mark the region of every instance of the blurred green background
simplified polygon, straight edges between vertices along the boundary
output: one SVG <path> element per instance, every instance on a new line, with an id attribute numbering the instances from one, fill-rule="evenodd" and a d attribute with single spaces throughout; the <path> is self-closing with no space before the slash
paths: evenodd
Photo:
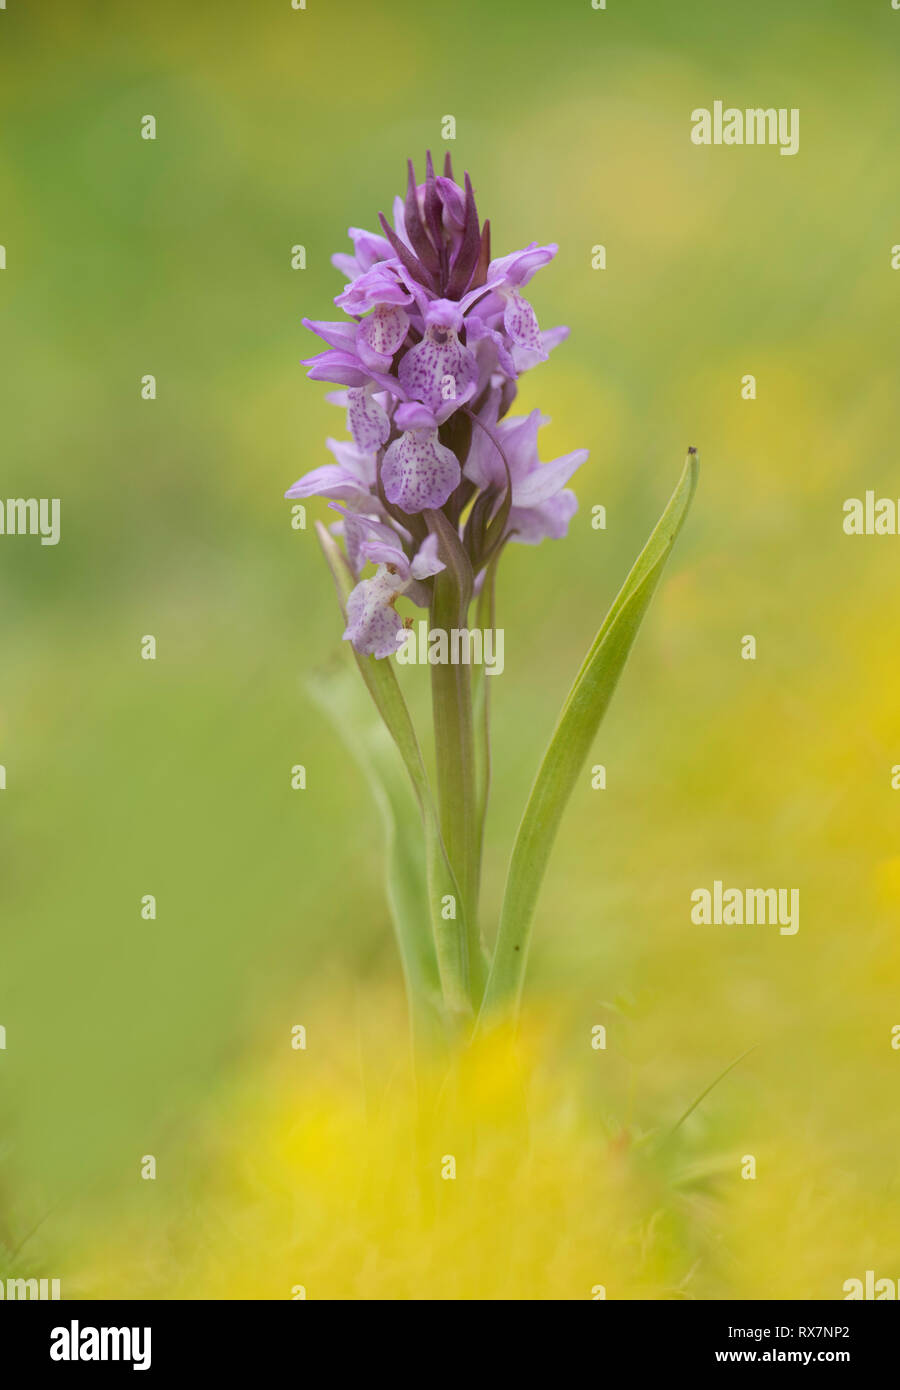
<path id="1" fill-rule="evenodd" d="M 3 495 L 62 499 L 62 543 L 0 540 L 2 852 L 0 1239 L 12 1266 L 63 1275 L 67 1292 L 160 1292 L 139 1278 L 142 1236 L 206 1197 L 193 1135 L 231 1117 L 237 1077 L 251 1093 L 296 1023 L 321 1016 L 320 1053 L 397 1004 L 400 977 L 382 892 L 380 831 L 364 780 L 302 686 L 340 647 L 340 618 L 312 530 L 292 531 L 284 489 L 326 458 L 323 441 L 342 421 L 298 362 L 316 348 L 300 317 L 330 318 L 347 225 L 371 227 L 454 114 L 454 167 L 469 170 L 498 256 L 534 240 L 559 242 L 558 260 L 530 286 L 542 327 L 569 323 L 572 338 L 524 380 L 519 406 L 544 409 L 543 458 L 587 445 L 592 455 L 574 482 L 582 505 L 565 542 L 508 549 L 498 584 L 507 671 L 494 685 L 495 777 L 486 861 L 485 922 L 493 930 L 515 824 L 561 700 L 605 609 L 671 491 L 689 443 L 702 452 L 699 495 L 596 746 L 609 789 L 593 793 L 587 770 L 566 819 L 539 909 L 528 986 L 556 1083 L 588 1133 L 665 1127 L 738 1053 L 758 1045 L 697 1111 L 685 1131 L 695 1162 L 724 1154 L 724 1178 L 699 1198 L 708 1239 L 694 1286 L 704 1295 L 840 1297 L 842 1281 L 868 1269 L 899 1276 L 897 1152 L 900 856 L 897 600 L 900 538 L 844 536 L 842 502 L 869 489 L 898 498 L 896 342 L 900 216 L 896 150 L 900 16 L 888 4 L 715 0 L 546 4 L 290 3 L 10 4 L 0 17 Z M 719 877 L 729 885 L 800 887 L 800 931 L 692 926 L 689 893 Z M 689 113 L 720 99 L 728 105 L 800 108 L 800 150 L 694 147 Z M 127 1268 L 85 1283 L 85 1249 L 103 1266 L 104 1240 L 125 1212 L 137 1227 Z M 156 1153 L 167 1180 L 138 1181 L 142 1154 Z M 738 1180 L 742 1154 L 758 1156 L 757 1182 Z M 608 1051 L 591 1051 L 590 1028 L 608 1025 Z M 292 764 L 307 765 L 307 791 L 290 790 Z M 156 635 L 158 660 L 140 660 L 142 635 Z M 740 660 L 742 635 L 756 635 L 757 661 Z M 141 920 L 141 897 L 157 896 L 157 920 Z M 157 376 L 158 399 L 140 399 L 144 374 Z M 157 140 L 139 138 L 144 114 L 157 117 Z M 294 244 L 306 245 L 307 270 L 290 269 Z M 607 506 L 607 530 L 590 528 L 596 503 Z M 756 401 L 740 398 L 745 373 L 758 381 Z M 595 244 L 607 247 L 607 270 L 590 267 Z"/>

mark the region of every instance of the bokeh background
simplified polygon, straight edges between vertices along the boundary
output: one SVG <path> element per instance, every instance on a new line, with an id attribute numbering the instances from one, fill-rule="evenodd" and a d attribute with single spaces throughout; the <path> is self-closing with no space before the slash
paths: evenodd
<path id="1" fill-rule="evenodd" d="M 139 5 L 11 2 L 0 18 L 3 495 L 61 498 L 62 544 L 0 540 L 0 756 L 8 781 L 1 795 L 0 1112 L 0 1272 L 62 1277 L 64 1296 L 189 1297 L 432 1297 L 613 1298 L 839 1297 L 848 1277 L 900 1277 L 897 1164 L 900 858 L 898 585 L 900 538 L 844 536 L 842 502 L 869 489 L 898 498 L 896 340 L 900 219 L 896 148 L 900 16 L 888 2 L 668 0 L 427 6 L 404 0 Z M 587 445 L 592 457 L 575 482 L 582 506 L 566 541 L 508 550 L 498 586 L 507 671 L 495 682 L 495 776 L 484 891 L 487 934 L 497 918 L 506 858 L 532 775 L 569 683 L 610 600 L 672 489 L 689 443 L 703 458 L 696 503 L 596 745 L 609 788 L 592 792 L 587 771 L 566 818 L 540 904 L 520 1050 L 480 1059 L 466 1104 L 475 1144 L 455 1184 L 438 1181 L 440 1155 L 471 1150 L 456 1131 L 425 1136 L 425 1205 L 411 1195 L 412 1116 L 400 977 L 382 890 L 382 833 L 364 778 L 305 686 L 310 674 L 341 659 L 340 620 L 312 530 L 292 531 L 284 489 L 319 462 L 340 418 L 298 363 L 315 345 L 300 316 L 327 317 L 342 282 L 328 258 L 402 190 L 406 157 L 439 151 L 442 116 L 456 116 L 455 168 L 469 168 L 498 253 L 554 239 L 560 256 L 530 287 L 542 325 L 569 323 L 572 338 L 522 384 L 521 406 L 545 409 L 544 458 Z M 800 107 L 800 153 L 692 145 L 691 109 L 725 104 Z M 800 888 L 800 933 L 691 925 L 690 891 L 725 884 Z M 672 1135 L 667 1132 L 720 1071 L 753 1047 Z M 531 1131 L 520 1130 L 519 1084 L 529 1095 Z M 308 1026 L 307 1051 L 289 1049 L 293 1024 Z M 290 790 L 292 764 L 307 765 L 307 791 Z M 157 636 L 158 660 L 140 660 L 142 635 Z M 142 1155 L 157 1156 L 157 1181 L 140 1179 Z M 158 399 L 140 399 L 143 374 L 157 376 Z M 155 143 L 139 138 L 145 113 L 159 122 Z M 756 662 L 740 659 L 743 635 L 756 635 Z M 757 376 L 758 399 L 740 398 L 744 374 Z M 589 1045 L 596 1023 L 609 1029 L 605 1052 Z M 290 268 L 294 244 L 306 245 L 307 269 Z M 157 920 L 139 914 L 146 893 L 157 895 Z M 596 503 L 609 513 L 605 532 L 589 524 Z"/>

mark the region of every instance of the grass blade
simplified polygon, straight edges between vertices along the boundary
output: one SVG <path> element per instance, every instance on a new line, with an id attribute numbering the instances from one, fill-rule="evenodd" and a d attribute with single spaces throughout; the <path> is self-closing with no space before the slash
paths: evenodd
<path id="1" fill-rule="evenodd" d="M 739 1055 L 718 1074 L 715 1078 L 696 1098 L 688 1107 L 664 1137 L 666 1141 L 671 1138 L 715 1087 L 746 1057 L 755 1050 L 758 1044 L 754 1044 Z"/>

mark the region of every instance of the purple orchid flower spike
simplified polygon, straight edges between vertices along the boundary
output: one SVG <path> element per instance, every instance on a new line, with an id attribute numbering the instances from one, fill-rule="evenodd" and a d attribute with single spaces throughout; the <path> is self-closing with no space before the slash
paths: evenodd
<path id="1" fill-rule="evenodd" d="M 472 575 L 471 591 L 480 592 L 489 559 L 509 537 L 527 543 L 564 535 L 578 504 L 566 483 L 587 456 L 583 449 L 543 466 L 537 458 L 535 413 L 524 421 L 507 419 L 522 372 L 544 359 L 567 330 L 542 331 L 522 288 L 554 257 L 557 247 L 530 242 L 523 250 L 491 260 L 489 223 L 481 224 L 470 177 L 457 184 L 449 157 L 438 175 L 428 154 L 423 184 L 408 161 L 406 194 L 393 202 L 393 223 L 380 214 L 382 235 L 351 228 L 354 255 L 333 258 L 349 281 L 334 302 L 347 317 L 338 321 L 305 319 L 303 324 L 325 342 L 326 350 L 307 360 L 310 379 L 328 381 L 346 389 L 335 398 L 345 407 L 352 444 L 328 443 L 337 462 L 314 470 L 291 487 L 289 497 L 329 496 L 353 512 L 395 530 L 402 563 L 376 558 L 371 546 L 361 545 L 356 554 L 379 566 L 377 587 L 352 564 L 359 584 L 347 633 L 359 651 L 383 657 L 396 650 L 389 638 L 399 620 L 388 597 L 407 593 L 406 570 L 429 532 L 445 563 L 461 564 L 457 547 Z M 347 543 L 355 532 L 348 521 L 343 529 Z"/>
<path id="2" fill-rule="evenodd" d="M 541 463 L 537 436 L 548 420 L 539 412 L 512 414 L 520 378 L 568 336 L 565 326 L 542 330 L 525 289 L 556 255 L 557 245 L 531 242 L 520 250 L 492 259 L 490 222 L 480 220 L 470 177 L 455 180 L 449 156 L 437 175 L 429 153 L 422 184 L 409 161 L 405 194 L 394 199 L 391 220 L 380 213 L 381 233 L 350 229 L 353 252 L 332 258 L 348 281 L 334 301 L 342 319 L 303 319 L 325 348 L 306 361 L 309 378 L 339 386 L 327 399 L 345 410 L 349 440 L 326 442 L 334 461 L 313 469 L 288 489 L 290 499 L 328 498 L 341 521 L 317 528 L 345 616 L 344 634 L 409 777 L 424 837 L 422 863 L 391 901 L 416 1027 L 437 1006 L 440 1029 L 458 1039 L 501 1008 L 517 1009 L 538 889 L 554 835 L 693 492 L 697 457 L 689 457 L 682 480 L 581 665 L 536 778 L 512 854 L 498 929 L 489 963 L 478 922 L 479 881 L 491 760 L 489 679 L 503 669 L 503 630 L 494 625 L 497 568 L 508 542 L 532 545 L 565 536 L 579 505 L 570 483 L 589 456 L 584 448 Z M 428 663 L 432 696 L 435 792 L 392 658 L 398 666 Z M 403 855 L 390 858 L 398 874 L 411 865 L 406 831 Z M 393 770 L 385 784 L 385 804 L 394 807 Z M 483 672 L 468 669 L 480 651 Z M 416 608 L 427 610 L 428 621 L 412 617 Z"/>

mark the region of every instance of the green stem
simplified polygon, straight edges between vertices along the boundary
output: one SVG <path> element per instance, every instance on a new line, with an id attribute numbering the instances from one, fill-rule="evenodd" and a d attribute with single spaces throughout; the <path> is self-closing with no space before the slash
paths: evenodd
<path id="1" fill-rule="evenodd" d="M 432 694 L 437 775 L 437 804 L 444 847 L 461 894 L 460 959 L 464 987 L 476 1011 L 480 1004 L 485 980 L 485 965 L 478 924 L 479 811 L 471 694 L 470 669 L 467 664 L 449 662 L 432 665 Z M 465 624 L 468 615 L 460 612 L 459 590 L 450 575 L 443 571 L 436 578 L 430 616 L 431 628 L 447 633 Z"/>
<path id="2" fill-rule="evenodd" d="M 480 883 L 481 866 L 483 857 L 487 807 L 490 791 L 492 765 L 491 760 L 489 682 L 484 664 L 474 668 L 472 674 L 472 704 L 478 750 L 477 781 L 478 809 L 478 852 L 477 871 Z M 483 631 L 495 629 L 495 582 L 498 553 L 488 565 L 476 606 L 476 627 Z"/>

